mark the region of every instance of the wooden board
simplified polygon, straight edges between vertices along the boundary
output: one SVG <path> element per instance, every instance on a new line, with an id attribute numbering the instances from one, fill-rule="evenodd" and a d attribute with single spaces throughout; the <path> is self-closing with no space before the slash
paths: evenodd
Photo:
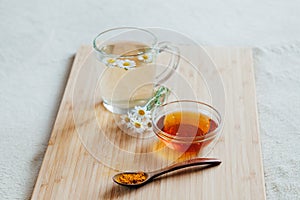
<path id="1" fill-rule="evenodd" d="M 94 142 L 85 141 L 85 136 L 78 134 L 81 128 L 88 134 L 93 135 L 96 131 L 86 125 L 89 121 L 80 121 L 82 116 L 88 116 L 96 113 L 87 111 L 74 113 L 74 88 L 79 89 L 81 96 L 89 95 L 90 85 L 89 77 L 96 72 L 92 70 L 85 71 L 81 68 L 84 63 L 93 61 L 86 60 L 86 56 L 91 53 L 91 48 L 87 46 L 82 46 L 77 53 L 74 62 L 51 136 L 41 169 L 31 199 L 206 199 L 226 199 L 230 200 L 251 199 L 265 199 L 265 191 L 258 122 L 252 54 L 252 50 L 248 48 L 207 48 L 209 54 L 217 65 L 223 81 L 226 96 L 225 103 L 226 116 L 222 134 L 213 150 L 210 154 L 224 161 L 220 166 L 204 170 L 184 171 L 175 175 L 161 178 L 156 180 L 152 183 L 137 189 L 130 189 L 114 184 L 111 178 L 117 171 L 109 167 L 104 160 L 100 162 L 95 158 L 105 159 L 95 155 L 97 149 L 90 148 Z M 101 106 L 96 112 L 100 122 L 104 124 L 112 118 L 110 114 L 102 108 L 100 103 L 94 106 Z M 196 84 L 198 80 L 190 74 L 190 79 Z M 85 100 L 76 102 L 84 108 Z M 84 81 L 78 78 L 78 72 L 85 77 Z M 106 127 L 113 131 L 118 131 L 116 127 Z M 102 139 L 96 137 L 95 142 Z M 82 142 L 87 146 L 88 150 L 83 146 Z M 134 162 L 131 158 L 126 162 Z"/>

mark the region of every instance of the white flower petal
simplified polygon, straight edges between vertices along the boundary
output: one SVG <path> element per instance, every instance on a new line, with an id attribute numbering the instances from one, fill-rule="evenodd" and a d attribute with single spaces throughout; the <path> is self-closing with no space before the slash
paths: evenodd
<path id="1" fill-rule="evenodd" d="M 145 132 L 146 128 L 143 122 L 137 119 L 136 119 L 132 121 L 132 125 L 131 126 L 134 132 L 141 133 Z"/>
<path id="2" fill-rule="evenodd" d="M 135 61 L 129 60 L 130 59 L 126 59 L 124 60 L 119 60 L 118 63 L 117 63 L 120 68 L 129 69 L 135 67 L 136 65 Z"/>
<path id="3" fill-rule="evenodd" d="M 133 111 L 134 115 L 138 118 L 142 119 L 146 119 L 151 118 L 151 112 L 146 109 L 146 107 L 136 106 L 135 105 L 135 109 Z"/>
<path id="4" fill-rule="evenodd" d="M 135 117 L 130 113 L 126 114 L 128 115 L 122 115 L 121 118 L 121 124 L 126 125 L 127 128 L 132 128 L 133 124 L 132 123 L 135 119 Z"/>
<path id="5" fill-rule="evenodd" d="M 143 54 L 138 56 L 138 60 L 148 63 L 152 62 L 153 58 L 152 54 L 150 53 L 145 53 Z"/>
<path id="6" fill-rule="evenodd" d="M 117 65 L 117 59 L 113 58 L 111 58 L 107 57 L 103 59 L 102 62 L 109 67 L 113 67 Z"/>

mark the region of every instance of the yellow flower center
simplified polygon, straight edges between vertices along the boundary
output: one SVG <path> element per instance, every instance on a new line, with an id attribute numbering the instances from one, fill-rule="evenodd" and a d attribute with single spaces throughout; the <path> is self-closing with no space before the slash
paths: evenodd
<path id="1" fill-rule="evenodd" d="M 125 62 L 124 61 L 123 66 L 130 66 L 130 63 L 129 62 Z"/>
<path id="2" fill-rule="evenodd" d="M 144 60 L 147 60 L 149 58 L 148 55 L 145 54 L 142 56 Z"/>
<path id="3" fill-rule="evenodd" d="M 141 128 L 141 124 L 137 122 L 135 122 L 134 125 L 136 128 Z"/>
<path id="4" fill-rule="evenodd" d="M 129 123 L 130 122 L 130 118 L 128 117 L 127 117 L 124 119 L 126 123 Z"/>
<path id="5" fill-rule="evenodd" d="M 115 61 L 116 60 L 111 58 L 106 61 L 111 64 L 115 62 Z"/>
<path id="6" fill-rule="evenodd" d="M 142 116 L 145 115 L 145 111 L 143 110 L 138 110 L 138 114 Z"/>
<path id="7" fill-rule="evenodd" d="M 148 122 L 147 125 L 150 129 L 152 127 L 152 123 L 150 122 Z"/>

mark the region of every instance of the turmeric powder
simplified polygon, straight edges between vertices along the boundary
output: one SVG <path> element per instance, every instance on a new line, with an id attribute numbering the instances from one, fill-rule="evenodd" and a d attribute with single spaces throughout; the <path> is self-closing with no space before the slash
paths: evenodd
<path id="1" fill-rule="evenodd" d="M 117 178 L 117 181 L 124 184 L 137 184 L 141 183 L 145 181 L 147 177 L 145 173 L 143 172 L 138 172 L 136 173 L 124 173 Z"/>

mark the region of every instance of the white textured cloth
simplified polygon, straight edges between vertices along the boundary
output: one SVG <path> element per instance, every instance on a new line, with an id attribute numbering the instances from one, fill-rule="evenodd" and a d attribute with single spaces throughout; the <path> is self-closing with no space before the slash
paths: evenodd
<path id="1" fill-rule="evenodd" d="M 90 43 L 97 33 L 106 29 L 118 26 L 133 26 L 148 27 L 152 26 L 170 28 L 183 33 L 194 39 L 201 44 L 209 45 L 250 46 L 255 46 L 255 66 L 258 104 L 261 130 L 262 144 L 267 195 L 267 199 L 300 199 L 300 128 L 300 2 L 296 0 L 279 1 L 269 0 L 251 0 L 239 1 L 235 0 L 189 1 L 177 0 L 169 1 L 153 0 L 149 1 L 97 0 L 78 1 L 70 0 L 46 0 L 42 1 L 30 0 L 25 1 L 9 0 L 0 0 L 0 140 L 0 199 L 25 199 L 30 197 L 44 154 L 66 81 L 71 65 L 72 57 L 80 45 Z"/>

